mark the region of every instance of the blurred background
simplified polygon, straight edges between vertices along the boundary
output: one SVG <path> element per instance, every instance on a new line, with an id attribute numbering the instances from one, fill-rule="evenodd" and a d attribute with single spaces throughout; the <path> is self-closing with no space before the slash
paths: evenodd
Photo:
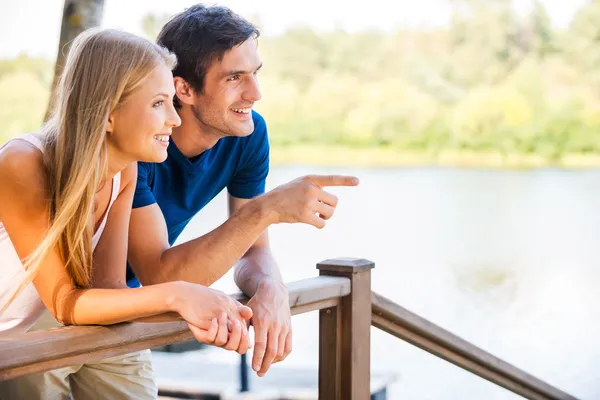
<path id="1" fill-rule="evenodd" d="M 263 98 L 255 107 L 267 120 L 273 152 L 268 189 L 307 173 L 349 173 L 361 177 L 360 187 L 332 189 L 341 199 L 336 215 L 322 232 L 306 226 L 272 226 L 272 246 L 287 281 L 316 276 L 315 263 L 336 256 L 355 256 L 374 260 L 373 288 L 381 294 L 521 368 L 581 398 L 600 399 L 600 309 L 600 0 L 471 0 L 369 1 L 307 0 L 301 1 L 219 1 L 257 24 L 262 32 L 258 45 L 265 65 L 260 73 Z M 0 143 L 20 133 L 38 129 L 46 110 L 60 33 L 63 0 L 0 0 Z M 395 374 L 398 378 L 389 391 L 389 399 L 512 399 L 516 396 L 411 346 L 372 329 L 372 369 Z M 164 21 L 194 2 L 178 0 L 105 0 L 103 26 L 119 28 L 154 39 Z M 272 367 L 300 366 L 317 367 L 317 313 L 294 317 L 294 353 L 283 363 Z M 190 223 L 180 243 L 210 230 L 227 218 L 223 193 Z M 235 286 L 229 273 L 215 287 L 232 292 Z M 215 359 L 237 361 L 236 355 L 217 351 Z M 159 379 L 169 372 L 156 365 Z"/>
<path id="2" fill-rule="evenodd" d="M 266 66 L 261 75 L 264 98 L 256 108 L 268 118 L 274 148 L 274 161 L 343 163 L 348 157 L 365 164 L 396 164 L 541 165 L 596 165 L 600 163 L 600 92 L 598 20 L 600 7 L 597 1 L 525 0 L 428 0 L 391 4 L 382 0 L 364 2 L 311 0 L 295 3 L 266 1 L 222 1 L 263 28 L 259 47 Z M 3 38 L 0 53 L 0 118 L 4 121 L 0 141 L 22 132 L 37 129 L 45 110 L 58 43 L 63 0 L 4 1 L 0 10 L 0 33 Z M 179 0 L 168 1 L 106 1 L 103 24 L 154 38 L 165 20 L 192 2 Z"/>

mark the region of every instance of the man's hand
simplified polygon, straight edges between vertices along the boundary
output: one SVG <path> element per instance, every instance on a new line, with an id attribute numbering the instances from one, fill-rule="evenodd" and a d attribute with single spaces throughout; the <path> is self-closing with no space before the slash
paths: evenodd
<path id="1" fill-rule="evenodd" d="M 263 279 L 259 285 L 255 294 L 246 305 L 254 311 L 251 321 L 253 325 L 255 341 L 252 364 L 252 368 L 260 377 L 264 376 L 272 364 L 283 360 L 289 355 L 292 349 L 291 311 L 290 310 L 288 292 L 283 283 L 269 279 Z"/>
<path id="2" fill-rule="evenodd" d="M 251 321 L 254 327 L 255 339 L 252 366 L 259 376 L 263 376 L 274 362 L 283 361 L 292 350 L 291 314 L 287 289 L 281 281 L 281 275 L 269 250 L 267 231 L 266 230 L 248 250 L 238 263 L 235 277 L 236 283 L 241 290 L 252 297 L 246 305 L 251 308 L 253 314 Z M 358 177 L 335 175 L 309 175 L 294 180 L 278 187 L 269 192 L 250 200 L 230 198 L 230 215 L 250 210 L 252 214 L 260 215 L 268 224 L 289 223 L 303 223 L 312 225 L 322 229 L 334 213 L 338 200 L 336 196 L 323 190 L 325 186 L 358 186 Z"/>
<path id="3" fill-rule="evenodd" d="M 308 175 L 294 180 L 286 184 L 277 187 L 271 191 L 254 199 L 253 202 L 257 202 L 270 212 L 273 217 L 273 223 L 303 223 L 312 225 L 320 229 L 324 227 L 327 220 L 333 216 L 338 200 L 336 196 L 322 189 L 326 186 L 356 186 L 359 182 L 358 178 L 350 176 L 336 175 Z"/>

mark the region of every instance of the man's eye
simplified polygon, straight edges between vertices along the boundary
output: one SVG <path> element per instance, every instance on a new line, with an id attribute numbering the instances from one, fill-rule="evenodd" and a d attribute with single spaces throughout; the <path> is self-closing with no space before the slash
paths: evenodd
<path id="1" fill-rule="evenodd" d="M 240 76 L 238 75 L 235 75 L 231 76 L 229 79 L 228 77 L 228 81 L 232 81 L 239 80 Z"/>
<path id="2" fill-rule="evenodd" d="M 159 107 L 163 105 L 164 104 L 164 100 L 160 100 L 158 101 L 152 105 L 154 106 L 152 107 Z"/>

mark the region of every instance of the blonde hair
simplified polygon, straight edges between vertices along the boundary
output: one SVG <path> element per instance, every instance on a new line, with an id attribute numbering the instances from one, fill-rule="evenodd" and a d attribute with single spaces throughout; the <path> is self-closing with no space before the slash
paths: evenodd
<path id="1" fill-rule="evenodd" d="M 0 311 L 4 310 L 35 277 L 47 253 L 57 245 L 68 274 L 76 287 L 85 288 L 90 284 L 93 253 L 92 245 L 93 227 L 93 200 L 98 187 L 107 175 L 107 157 L 105 145 L 106 125 L 110 114 L 126 101 L 129 97 L 158 66 L 164 65 L 172 70 L 176 63 L 175 57 L 165 49 L 145 39 L 122 31 L 91 29 L 77 36 L 73 42 L 66 60 L 65 66 L 57 87 L 52 114 L 41 130 L 44 144 L 44 162 L 49 199 L 50 226 L 44 239 L 24 261 L 26 275 L 19 287 Z"/>

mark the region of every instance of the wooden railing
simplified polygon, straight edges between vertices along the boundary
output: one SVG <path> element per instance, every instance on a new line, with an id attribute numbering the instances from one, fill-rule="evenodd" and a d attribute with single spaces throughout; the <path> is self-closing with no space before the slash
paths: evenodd
<path id="1" fill-rule="evenodd" d="M 558 400 L 575 398 L 511 365 L 371 291 L 371 276 L 372 262 L 360 259 L 332 259 L 318 264 L 320 277 L 287 284 L 293 315 L 319 309 L 319 398 L 329 400 L 361 400 L 370 398 L 370 329 L 372 325 L 498 385 L 530 399 L 547 399 Z M 71 326 L 31 332 L 17 336 L 0 338 L 0 381 L 75 364 L 90 362 L 117 355 L 191 339 L 192 335 L 183 321 L 175 320 L 171 322 L 151 323 L 126 323 L 109 326 Z M 243 302 L 248 300 L 240 293 L 232 296 Z"/>
<path id="2" fill-rule="evenodd" d="M 372 293 L 372 325 L 412 344 L 436 356 L 446 360 L 487 380 L 503 387 L 528 399 L 575 399 L 574 397 L 553 387 L 548 384 L 441 328 L 394 303 L 377 293 Z"/>

